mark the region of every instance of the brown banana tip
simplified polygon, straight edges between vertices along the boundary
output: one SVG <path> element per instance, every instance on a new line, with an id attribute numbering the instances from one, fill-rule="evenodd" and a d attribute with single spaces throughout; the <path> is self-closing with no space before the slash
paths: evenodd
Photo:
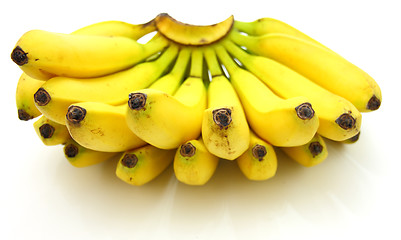
<path id="1" fill-rule="evenodd" d="M 312 108 L 311 104 L 306 102 L 307 103 L 303 103 L 295 108 L 297 115 L 300 119 L 305 120 L 312 119 L 315 113 L 314 109 Z"/>
<path id="2" fill-rule="evenodd" d="M 128 104 L 130 108 L 130 109 L 135 110 L 139 110 L 143 108 L 145 106 L 147 98 L 147 95 L 143 93 L 132 93 L 128 95 L 130 96 L 129 97 Z"/>
<path id="3" fill-rule="evenodd" d="M 323 150 L 323 146 L 318 142 L 311 142 L 309 145 L 309 150 L 311 153 L 313 157 L 314 157 L 320 154 Z"/>
<path id="4" fill-rule="evenodd" d="M 46 123 L 39 127 L 39 131 L 41 136 L 46 139 L 49 138 L 51 138 L 53 136 L 55 129 L 54 127 L 49 124 Z"/>
<path id="5" fill-rule="evenodd" d="M 375 110 L 379 109 L 379 108 L 381 104 L 381 100 L 374 95 L 373 95 L 368 102 L 367 107 L 368 110 L 373 110 L 371 111 Z"/>
<path id="6" fill-rule="evenodd" d="M 11 58 L 17 65 L 21 66 L 27 63 L 28 63 L 28 59 L 27 54 L 29 53 L 25 53 L 19 46 L 16 46 L 13 50 L 11 54 Z"/>
<path id="7" fill-rule="evenodd" d="M 71 158 L 75 157 L 78 153 L 79 152 L 79 148 L 75 145 L 73 144 L 69 144 L 64 147 L 64 152 L 67 157 Z"/>
<path id="8" fill-rule="evenodd" d="M 196 152 L 196 147 L 192 144 L 188 142 L 189 143 L 186 143 L 182 145 L 181 144 L 180 152 L 181 156 L 186 157 L 192 157 Z"/>
<path id="9" fill-rule="evenodd" d="M 45 106 L 46 105 L 51 101 L 51 97 L 49 93 L 43 88 L 39 88 L 35 94 L 34 95 L 34 101 L 35 101 L 37 105 L 41 106 Z"/>
<path id="10" fill-rule="evenodd" d="M 32 116 L 23 109 L 18 109 L 18 117 L 20 120 L 27 121 L 34 118 L 33 116 Z"/>
<path id="11" fill-rule="evenodd" d="M 79 123 L 85 118 L 86 114 L 86 109 L 83 108 L 78 106 L 71 105 L 68 109 L 66 116 L 66 118 L 70 123 L 77 124 Z"/>
<path id="12" fill-rule="evenodd" d="M 227 108 L 221 108 L 219 109 L 214 109 L 212 113 L 214 122 L 221 128 L 228 126 L 231 123 L 232 119 L 231 114 L 231 110 Z"/>
<path id="13" fill-rule="evenodd" d="M 258 144 L 256 144 L 252 149 L 252 155 L 260 161 L 262 161 L 265 156 L 266 156 L 267 152 L 266 148 L 264 148 L 266 147 Z"/>
<path id="14" fill-rule="evenodd" d="M 138 157 L 134 154 L 125 154 L 123 158 L 121 160 L 121 164 L 126 167 L 128 168 L 132 168 L 135 167 L 138 162 Z"/>
<path id="15" fill-rule="evenodd" d="M 335 122 L 342 128 L 346 130 L 347 130 L 351 129 L 355 127 L 356 121 L 349 113 L 345 113 L 343 114 L 337 118 Z"/>

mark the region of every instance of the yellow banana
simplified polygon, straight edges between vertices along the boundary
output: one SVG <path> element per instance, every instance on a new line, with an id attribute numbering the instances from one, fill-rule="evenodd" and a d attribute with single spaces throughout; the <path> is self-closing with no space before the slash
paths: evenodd
<path id="1" fill-rule="evenodd" d="M 319 121 L 313 110 L 314 105 L 309 103 L 308 97 L 296 96 L 285 100 L 277 96 L 262 82 L 254 75 L 250 72 L 241 68 L 234 62 L 226 51 L 223 46 L 215 46 L 219 58 L 229 72 L 231 82 L 238 94 L 240 98 L 246 114 L 246 116 L 251 127 L 259 136 L 273 145 L 278 146 L 295 146 L 307 143 L 315 134 L 319 125 Z"/>
<path id="2" fill-rule="evenodd" d="M 118 105 L 126 103 L 128 94 L 133 91 L 146 88 L 161 76 L 176 57 L 178 50 L 178 46 L 172 44 L 159 58 L 153 61 L 139 64 L 130 69 L 102 77 L 89 79 L 61 77 L 55 77 L 49 80 L 35 93 L 34 97 L 36 106 L 45 116 L 54 121 L 61 124 L 65 124 L 65 115 L 69 106 L 74 103 L 92 101 L 97 102 L 101 102 L 113 105 Z"/>
<path id="3" fill-rule="evenodd" d="M 235 21 L 234 24 L 234 28 L 241 32 L 243 32 L 251 36 L 259 36 L 268 34 L 279 33 L 285 34 L 297 37 L 308 41 L 321 46 L 325 47 L 324 45 L 292 26 L 279 20 L 272 18 L 261 18 L 251 22 Z"/>
<path id="4" fill-rule="evenodd" d="M 79 29 L 70 34 L 85 35 L 92 35 L 107 36 L 112 37 L 117 36 L 130 38 L 136 40 L 156 30 L 156 27 L 153 20 L 143 24 L 131 24 L 126 22 L 120 21 L 110 20 L 112 21 L 105 21 L 92 24 Z"/>
<path id="5" fill-rule="evenodd" d="M 47 80 L 52 77 L 57 76 L 63 76 L 83 78 L 89 78 L 102 76 L 126 69 L 131 67 L 163 49 L 168 45 L 168 41 L 160 35 L 145 44 L 139 44 L 135 40 L 124 37 L 117 36 L 113 37 L 90 35 L 81 35 L 56 33 L 39 30 L 31 30 L 23 35 L 18 41 L 11 55 L 12 60 L 26 73 L 32 77 L 43 80 Z"/>
<path id="6" fill-rule="evenodd" d="M 198 49 L 194 48 L 191 57 L 191 68 L 190 75 L 180 86 L 173 96 L 159 90 L 151 89 L 144 89 L 139 91 L 133 92 L 129 95 L 127 114 L 127 123 L 130 129 L 139 137 L 150 144 L 163 149 L 169 149 L 176 148 L 181 144 L 191 139 L 195 139 L 199 136 L 201 131 L 202 115 L 207 103 L 207 96 L 202 77 L 202 67 L 203 57 L 202 52 Z"/>
<path id="7" fill-rule="evenodd" d="M 174 172 L 177 179 L 181 182 L 190 185 L 203 185 L 207 183 L 211 178 L 215 172 L 219 162 L 219 157 L 216 156 L 210 153 L 205 146 L 201 138 L 195 140 L 191 140 L 181 145 L 176 151 L 173 164 L 174 168 Z"/>
<path id="8" fill-rule="evenodd" d="M 349 138 L 358 133 L 361 126 L 362 115 L 351 102 L 325 89 L 282 64 L 268 58 L 260 56 L 251 55 L 247 53 L 230 41 L 225 41 L 224 45 L 232 55 L 236 58 L 250 71 L 254 74 L 279 96 L 287 99 L 295 97 L 304 96 L 308 98 L 319 118 L 319 124 L 318 133 L 322 136 L 335 141 L 341 141 Z M 284 126 L 279 129 L 284 129 Z"/>
<path id="9" fill-rule="evenodd" d="M 359 131 L 356 135 L 350 138 L 343 141 L 341 142 L 347 144 L 351 144 L 355 143 L 359 140 L 360 134 L 360 133 Z"/>
<path id="10" fill-rule="evenodd" d="M 160 33 L 167 38 L 177 43 L 184 45 L 189 45 L 196 46 L 210 44 L 219 40 L 225 37 L 230 31 L 233 25 L 234 21 L 233 15 L 225 20 L 219 23 L 211 25 L 205 26 L 199 26 L 195 25 L 185 24 L 176 20 L 170 16 L 166 12 L 158 15 L 155 19 L 155 24 L 158 31 Z"/>
<path id="11" fill-rule="evenodd" d="M 143 140 L 139 138 L 132 132 L 131 132 L 126 123 L 126 104 L 114 106 L 98 102 L 82 102 L 71 105 L 68 109 L 65 122 L 69 132 L 74 140 L 84 147 L 93 150 L 107 152 L 122 152 L 131 149 L 140 147 L 146 144 Z"/>
<path id="12" fill-rule="evenodd" d="M 277 169 L 277 157 L 273 146 L 259 137 L 251 130 L 250 144 L 248 149 L 236 160 L 239 168 L 246 178 L 250 180 L 256 181 L 260 181 L 269 179 L 275 176 Z"/>
<path id="13" fill-rule="evenodd" d="M 306 167 L 311 167 L 321 163 L 327 158 L 328 154 L 327 148 L 324 139 L 317 133 L 312 140 L 306 144 L 301 146 L 291 147 L 287 147 L 279 148 L 292 159 L 302 165 Z"/>
<path id="14" fill-rule="evenodd" d="M 249 146 L 250 132 L 246 117 L 240 101 L 235 90 L 227 78 L 223 74 L 215 53 L 213 49 L 205 48 L 204 53 L 209 70 L 211 72 L 212 78 L 207 90 L 208 98 L 208 109 L 204 110 L 202 125 L 202 138 L 205 145 L 209 152 L 221 158 L 233 160 L 242 154 Z"/>
<path id="15" fill-rule="evenodd" d="M 172 70 L 162 77 L 158 79 L 148 87 L 151 89 L 154 89 L 162 91 L 168 94 L 174 94 L 184 79 L 187 72 L 187 70 L 190 60 L 191 52 L 189 48 L 182 48 L 179 53 L 176 61 L 172 69 Z"/>
<path id="16" fill-rule="evenodd" d="M 322 47 L 299 38 L 283 34 L 270 34 L 257 37 L 244 36 L 237 32 L 233 31 L 232 36 L 233 41 L 240 45 L 245 47 L 250 51 L 277 61 L 296 71 L 317 84 L 334 93 L 348 100 L 361 112 L 366 112 L 376 110 L 380 107 L 382 96 L 380 88 L 373 78 L 365 72 L 339 55 Z"/>
<path id="17" fill-rule="evenodd" d="M 64 144 L 71 139 L 69 132 L 65 125 L 62 125 L 57 123 L 50 120 L 44 116 L 43 116 L 36 120 L 33 125 L 35 130 L 35 131 L 41 140 L 45 145 L 50 146 L 62 144 Z"/>
<path id="18" fill-rule="evenodd" d="M 35 105 L 34 100 L 34 93 L 45 83 L 44 81 L 35 79 L 31 77 L 24 73 L 22 73 L 18 81 L 16 92 L 16 104 L 18 111 L 18 116 L 20 120 L 26 121 L 37 117 L 42 114 Z"/>
<path id="19" fill-rule="evenodd" d="M 71 138 L 64 146 L 63 151 L 64 149 L 64 154 L 69 163 L 75 167 L 80 167 L 78 168 L 84 167 L 91 166 L 108 160 L 112 158 L 122 154 L 123 153 L 110 152 L 106 152 L 96 151 L 83 147 L 77 143 Z"/>
<path id="20" fill-rule="evenodd" d="M 127 183 L 138 186 L 145 184 L 154 179 L 162 173 L 172 162 L 174 158 L 175 150 L 173 149 L 169 150 L 165 150 L 157 148 L 151 145 L 147 145 L 142 147 L 127 151 L 123 154 L 119 161 L 116 169 L 116 173 L 117 177 Z"/>

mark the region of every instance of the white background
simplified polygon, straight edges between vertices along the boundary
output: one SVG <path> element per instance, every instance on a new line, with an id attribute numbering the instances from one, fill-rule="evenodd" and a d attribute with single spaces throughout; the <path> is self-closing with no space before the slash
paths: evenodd
<path id="1" fill-rule="evenodd" d="M 39 1 L 2 1 L 0 10 L 1 26 L 0 50 L 1 70 L 1 158 L 0 239 L 221 239 L 350 239 L 355 238 L 400 239 L 400 178 L 401 165 L 399 137 L 401 133 L 398 118 L 401 75 L 400 26 L 401 20 L 397 1 L 284 1 L 195 1 L 106 1 Z M 251 182 L 243 177 L 235 163 L 225 161 L 221 163 L 215 175 L 208 184 L 202 187 L 191 187 L 177 182 L 171 167 L 154 181 L 142 187 L 131 186 L 117 179 L 114 173 L 116 160 L 83 169 L 73 168 L 64 158 L 61 146 L 45 147 L 37 137 L 30 122 L 18 121 L 15 103 L 15 89 L 21 70 L 10 60 L 10 54 L 18 38 L 26 31 L 36 29 L 67 33 L 86 25 L 105 20 L 119 20 L 135 23 L 144 23 L 162 12 L 167 12 L 180 21 L 195 24 L 212 24 L 223 20 L 233 13 L 237 20 L 251 21 L 261 17 L 273 17 L 293 25 L 326 45 L 369 73 L 382 86 L 383 102 L 379 111 L 363 115 L 361 139 L 355 145 L 340 145 L 333 142 L 328 143 L 329 156 L 324 163 L 312 168 L 302 168 L 278 151 L 279 165 L 276 177 L 266 182 Z"/>

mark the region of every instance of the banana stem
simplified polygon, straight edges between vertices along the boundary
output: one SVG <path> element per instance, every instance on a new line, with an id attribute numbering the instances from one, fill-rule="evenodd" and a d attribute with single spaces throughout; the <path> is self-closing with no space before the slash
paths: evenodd
<path id="1" fill-rule="evenodd" d="M 239 47 L 235 45 L 232 41 L 225 41 L 223 44 L 227 51 L 240 61 L 241 63 L 245 63 L 249 61 L 250 61 L 251 56 Z M 228 56 L 228 53 L 227 54 Z"/>
<path id="2" fill-rule="evenodd" d="M 236 71 L 237 67 L 238 69 L 239 67 L 234 61 L 228 53 L 226 49 L 222 46 L 216 46 L 215 49 L 218 56 L 221 61 L 226 68 L 229 73 L 232 72 Z"/>
<path id="3" fill-rule="evenodd" d="M 202 78 L 203 74 L 203 54 L 201 50 L 197 48 L 192 48 L 191 63 L 190 76 L 193 77 L 197 77 Z"/>
<path id="4" fill-rule="evenodd" d="M 213 78 L 213 76 L 216 76 L 223 75 L 223 73 L 219 62 L 218 61 L 216 54 L 216 52 L 211 48 L 207 48 L 204 50 L 204 54 L 208 68 Z"/>
<path id="5" fill-rule="evenodd" d="M 168 46 L 169 46 L 169 42 L 161 35 L 158 33 L 148 42 L 149 43 L 143 44 L 143 49 L 147 56 L 148 55 L 152 55 L 160 51 L 161 51 Z"/>
<path id="6" fill-rule="evenodd" d="M 172 70 L 171 69 L 171 74 L 176 75 L 180 78 L 183 78 L 186 72 L 190 58 L 191 54 L 191 51 L 187 48 L 182 48 L 179 53 L 177 60 Z"/>
<path id="7" fill-rule="evenodd" d="M 248 47 L 246 48 L 250 48 L 258 44 L 258 39 L 257 37 L 249 36 L 244 35 L 237 31 L 232 31 L 232 33 L 230 35 L 230 39 L 235 43 L 238 45 Z"/>
<path id="8" fill-rule="evenodd" d="M 254 28 L 252 22 L 245 22 L 239 21 L 235 21 L 234 24 L 234 28 L 240 31 L 241 32 L 245 32 L 245 33 L 250 35 L 254 35 Z"/>
<path id="9" fill-rule="evenodd" d="M 168 66 L 175 58 L 178 52 L 178 46 L 174 45 L 172 45 L 166 49 L 163 53 L 156 61 L 160 66 Z"/>

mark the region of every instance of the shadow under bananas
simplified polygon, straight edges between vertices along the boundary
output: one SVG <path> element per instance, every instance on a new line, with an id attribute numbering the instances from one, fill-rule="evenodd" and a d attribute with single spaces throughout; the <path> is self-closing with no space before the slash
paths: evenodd
<path id="1" fill-rule="evenodd" d="M 250 222 L 256 221 L 253 233 L 271 231 L 272 235 L 281 229 L 283 219 L 295 219 L 292 221 L 302 221 L 301 227 L 306 224 L 328 226 L 343 221 L 346 227 L 348 213 L 362 218 L 374 201 L 371 197 L 375 188 L 369 188 L 374 179 L 371 169 L 361 167 L 363 162 L 358 163 L 343 152 L 346 146 L 327 140 L 329 156 L 322 164 L 310 168 L 306 168 L 294 162 L 277 149 L 278 167 L 276 176 L 266 181 L 257 182 L 246 179 L 240 171 L 235 161 L 221 160 L 215 174 L 205 186 L 189 186 L 179 182 L 175 178 L 172 166 L 168 167 L 160 176 L 143 186 L 132 186 L 123 182 L 115 176 L 115 168 L 118 158 L 93 166 L 80 169 L 69 166 L 66 160 L 61 158 L 56 178 L 60 189 L 71 205 L 81 210 L 83 221 L 98 221 L 124 230 L 127 225 L 135 224 L 135 229 L 156 229 L 148 235 L 164 232 L 177 237 L 184 235 L 209 236 L 223 227 L 230 228 L 239 238 L 247 236 L 242 226 L 249 226 Z M 373 139 L 365 138 L 364 145 L 373 145 Z"/>

